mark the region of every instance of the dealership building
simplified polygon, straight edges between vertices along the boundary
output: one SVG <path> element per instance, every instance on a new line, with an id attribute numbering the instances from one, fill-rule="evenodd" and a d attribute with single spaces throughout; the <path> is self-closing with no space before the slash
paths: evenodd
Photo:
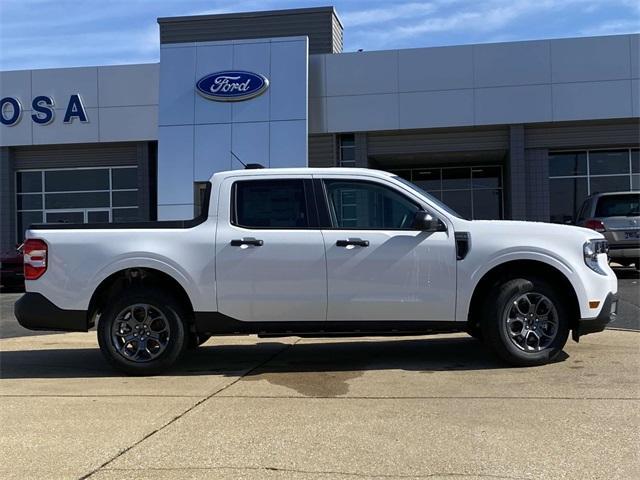
<path id="1" fill-rule="evenodd" d="M 343 53 L 343 25 L 332 6 L 264 12 L 160 18 L 160 63 L 0 72 L 1 121 L 0 132 L 0 189 L 1 245 L 4 250 L 20 241 L 28 224 L 44 222 L 96 222 L 191 218 L 199 208 L 203 185 L 213 173 L 256 162 L 267 167 L 368 167 L 392 171 L 418 184 L 469 218 L 568 222 L 586 195 L 598 192 L 640 189 L 640 89 L 639 34 Z"/>

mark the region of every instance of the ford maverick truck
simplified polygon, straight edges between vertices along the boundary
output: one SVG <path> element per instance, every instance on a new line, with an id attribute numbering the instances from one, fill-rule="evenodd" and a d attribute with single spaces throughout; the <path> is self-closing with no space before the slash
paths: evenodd
<path id="1" fill-rule="evenodd" d="M 607 263 L 607 242 L 599 232 L 571 226 L 517 221 L 468 221 L 420 188 L 390 173 L 366 169 L 250 169 L 217 173 L 210 179 L 201 216 L 192 220 L 150 222 L 134 224 L 31 225 L 23 248 L 26 292 L 15 305 L 18 322 L 30 330 L 87 331 L 97 322 L 98 343 L 106 359 L 116 368 L 131 374 L 151 374 L 163 371 L 176 362 L 184 351 L 216 335 L 256 334 L 260 336 L 367 336 L 466 332 L 482 341 L 507 363 L 519 366 L 541 365 L 553 360 L 562 350 L 570 333 L 576 341 L 583 335 L 603 330 L 615 317 L 617 306 L 617 279 Z"/>

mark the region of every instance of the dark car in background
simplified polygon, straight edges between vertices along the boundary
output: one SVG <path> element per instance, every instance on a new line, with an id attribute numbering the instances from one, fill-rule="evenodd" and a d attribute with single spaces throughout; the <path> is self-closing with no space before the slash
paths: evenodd
<path id="1" fill-rule="evenodd" d="M 19 290 L 24 290 L 23 256 L 21 246 L 1 252 L 0 257 L 0 284 L 4 289 Z"/>
<path id="2" fill-rule="evenodd" d="M 640 270 L 640 191 L 631 192 L 620 192 L 600 193 L 589 196 L 584 202 L 578 212 L 575 224 L 601 232 L 609 242 L 609 259 L 624 266 L 635 265 L 636 269 Z"/>

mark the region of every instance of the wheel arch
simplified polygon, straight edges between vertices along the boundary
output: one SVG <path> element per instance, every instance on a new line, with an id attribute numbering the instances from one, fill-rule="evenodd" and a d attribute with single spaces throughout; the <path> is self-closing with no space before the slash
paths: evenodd
<path id="1" fill-rule="evenodd" d="M 525 278 L 529 276 L 537 276 L 546 279 L 562 292 L 564 298 L 568 299 L 569 321 L 569 327 L 573 330 L 577 325 L 580 315 L 578 295 L 570 279 L 559 269 L 549 264 L 539 260 L 523 259 L 525 260 L 512 260 L 496 265 L 486 272 L 476 284 L 469 305 L 467 319 L 468 329 L 479 328 L 483 303 L 490 293 L 491 289 L 496 287 L 500 283 L 515 278 Z"/>
<path id="2" fill-rule="evenodd" d="M 188 294 L 178 280 L 167 273 L 153 268 L 145 267 L 128 267 L 115 272 L 104 278 L 92 294 L 87 312 L 88 318 L 90 324 L 94 322 L 97 315 L 101 313 L 107 301 L 115 295 L 129 288 L 136 286 L 159 289 L 172 293 L 185 309 L 189 316 L 188 320 L 192 325 L 194 308 Z"/>

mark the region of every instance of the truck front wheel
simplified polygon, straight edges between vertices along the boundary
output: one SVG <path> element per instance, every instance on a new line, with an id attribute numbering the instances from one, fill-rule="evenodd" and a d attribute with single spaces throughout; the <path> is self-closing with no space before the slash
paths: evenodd
<path id="1" fill-rule="evenodd" d="M 185 323 L 186 316 L 182 306 L 166 293 L 144 288 L 135 288 L 109 300 L 99 319 L 98 326 L 98 342 L 101 350 L 107 361 L 115 368 L 126 373 L 136 375 L 150 375 L 160 373 L 173 365 L 184 351 L 186 344 Z"/>
<path id="2" fill-rule="evenodd" d="M 515 366 L 531 366 L 545 364 L 555 359 L 562 350 L 568 338 L 569 329 L 568 312 L 557 290 L 549 282 L 537 277 L 517 278 L 505 281 L 498 285 L 496 295 L 491 295 L 485 304 L 482 328 L 483 336 L 488 344 L 502 359 Z"/>

